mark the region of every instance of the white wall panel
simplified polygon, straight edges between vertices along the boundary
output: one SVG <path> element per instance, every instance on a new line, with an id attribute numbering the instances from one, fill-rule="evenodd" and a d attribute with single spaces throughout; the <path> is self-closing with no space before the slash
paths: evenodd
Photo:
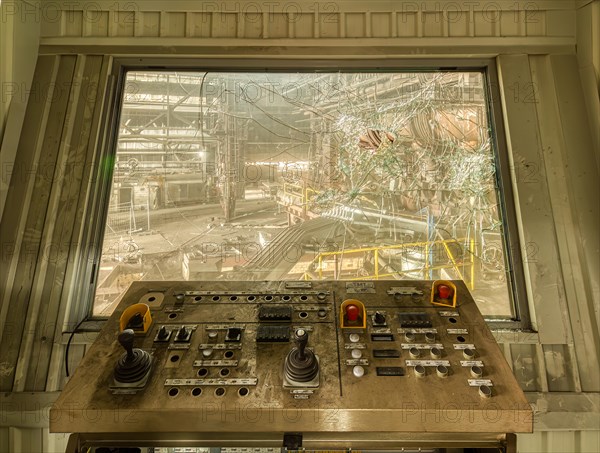
<path id="1" fill-rule="evenodd" d="M 426 37 L 441 37 L 445 36 L 464 37 L 490 36 L 495 37 L 575 37 L 575 14 L 573 1 L 553 1 L 535 2 L 498 0 L 494 2 L 432 1 L 406 2 L 374 1 L 369 2 L 348 0 L 333 2 L 298 1 L 294 2 L 241 2 L 229 0 L 214 2 L 196 2 L 174 1 L 163 3 L 142 0 L 135 2 L 115 1 L 47 2 L 43 16 L 42 33 L 43 38 L 85 36 L 171 36 L 217 38 L 294 38 L 302 28 L 301 36 L 317 38 L 340 38 L 345 32 L 345 23 L 354 21 L 361 15 L 368 26 L 351 30 L 354 37 L 369 38 L 391 38 L 399 36 Z M 264 33 L 257 36 L 255 25 L 262 23 Z M 64 12 L 61 16 L 54 11 L 59 5 Z M 110 32 L 116 23 L 116 32 Z M 191 27 L 181 27 L 188 22 Z M 141 27 L 133 26 L 143 22 Z M 212 22 L 212 27 L 205 26 Z M 289 27 L 292 22 L 296 27 Z M 198 33 L 199 28 L 205 32 Z"/>
<path id="2" fill-rule="evenodd" d="M 170 54 L 198 55 L 207 44 L 234 47 L 259 46 L 263 56 L 271 43 L 281 46 L 348 46 L 347 38 L 358 40 L 351 44 L 386 46 L 390 53 L 420 55 L 494 55 L 501 49 L 505 52 L 540 53 L 550 51 L 575 52 L 576 16 L 573 2 L 560 0 L 539 2 L 502 0 L 490 2 L 436 1 L 405 2 L 344 0 L 333 2 L 317 2 L 302 0 L 291 2 L 240 2 L 233 0 L 210 2 L 172 1 L 165 3 L 148 0 L 135 2 L 116 1 L 46 2 L 41 15 L 42 44 L 44 52 L 70 52 L 74 45 L 81 51 L 110 52 L 114 45 L 140 53 L 162 54 L 167 47 Z M 130 37 L 144 37 L 133 42 Z M 65 11 L 55 12 L 60 7 Z"/>
<path id="3" fill-rule="evenodd" d="M 597 453 L 600 449 L 600 431 L 556 431 L 554 432 L 538 432 L 530 434 L 518 434 L 517 444 L 519 453 Z"/>

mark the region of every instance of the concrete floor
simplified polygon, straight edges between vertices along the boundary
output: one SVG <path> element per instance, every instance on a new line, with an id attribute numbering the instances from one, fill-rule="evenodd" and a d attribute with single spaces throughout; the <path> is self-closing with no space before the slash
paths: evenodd
<path id="1" fill-rule="evenodd" d="M 151 212 L 150 219 L 151 230 L 117 236 L 111 235 L 106 237 L 103 246 L 103 256 L 98 278 L 99 282 L 94 310 L 94 315 L 108 315 L 118 303 L 119 297 L 132 280 L 182 280 L 182 252 L 189 250 L 198 250 L 216 257 L 230 257 L 237 249 L 242 254 L 231 261 L 240 265 L 253 256 L 271 237 L 287 226 L 287 214 L 273 201 L 265 198 L 249 197 L 250 199 L 238 200 L 235 219 L 225 225 L 221 206 L 217 204 L 169 208 Z M 148 214 L 142 212 L 136 215 L 142 218 Z"/>
<path id="2" fill-rule="evenodd" d="M 120 296 L 133 280 L 182 280 L 186 278 L 182 263 L 184 253 L 210 256 L 206 264 L 190 265 L 191 271 L 196 265 L 196 272 L 188 276 L 192 280 L 210 280 L 220 278 L 236 279 L 235 266 L 241 266 L 264 246 L 273 237 L 288 226 L 287 213 L 273 200 L 266 198 L 258 191 L 248 191 L 246 199 L 237 201 L 236 216 L 229 224 L 225 223 L 221 206 L 217 204 L 208 204 L 176 207 L 152 211 L 149 216 L 150 230 L 121 235 L 109 235 L 105 239 L 93 314 L 101 316 L 109 315 L 120 300 Z M 504 281 L 494 277 L 478 282 L 473 295 L 483 313 L 489 316 L 511 317 L 507 287 Z M 148 213 L 141 211 L 136 214 L 137 223 L 146 225 Z"/>

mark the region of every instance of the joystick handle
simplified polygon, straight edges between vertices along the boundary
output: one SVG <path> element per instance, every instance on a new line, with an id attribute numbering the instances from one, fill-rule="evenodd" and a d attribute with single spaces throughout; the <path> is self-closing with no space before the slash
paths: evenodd
<path id="1" fill-rule="evenodd" d="M 303 329 L 297 329 L 294 333 L 293 339 L 297 346 L 299 351 L 299 360 L 305 360 L 305 349 L 307 345 L 308 341 L 308 332 Z"/>
<path id="2" fill-rule="evenodd" d="M 127 354 L 127 359 L 131 361 L 134 357 L 133 348 L 135 335 L 133 329 L 124 329 L 118 336 L 118 340 L 121 346 L 126 350 Z"/>

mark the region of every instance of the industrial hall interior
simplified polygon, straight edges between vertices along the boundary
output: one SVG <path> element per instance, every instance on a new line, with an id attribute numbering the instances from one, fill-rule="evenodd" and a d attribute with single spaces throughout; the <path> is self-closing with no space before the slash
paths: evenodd
<path id="1" fill-rule="evenodd" d="M 393 1 L 389 0 L 95 0 L 0 0 L 0 453 L 600 453 L 600 0 Z"/>

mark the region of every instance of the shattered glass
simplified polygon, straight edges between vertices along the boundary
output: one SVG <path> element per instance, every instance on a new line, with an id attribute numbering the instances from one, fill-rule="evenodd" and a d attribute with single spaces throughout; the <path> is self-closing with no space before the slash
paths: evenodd
<path id="1" fill-rule="evenodd" d="M 481 72 L 386 72 L 270 73 L 129 71 L 124 90 L 112 185 L 93 313 L 109 315 L 127 285 L 134 280 L 184 280 L 464 279 L 485 316 L 508 318 L 514 313 L 510 284 L 511 268 L 506 256 L 496 166 L 484 77 Z"/>

